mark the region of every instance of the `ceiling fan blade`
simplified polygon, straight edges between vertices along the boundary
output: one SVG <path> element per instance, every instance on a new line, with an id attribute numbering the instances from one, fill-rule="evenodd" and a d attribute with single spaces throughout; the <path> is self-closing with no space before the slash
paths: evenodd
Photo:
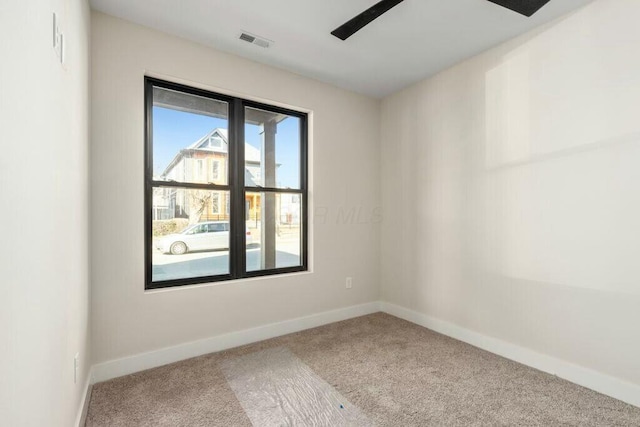
<path id="1" fill-rule="evenodd" d="M 331 34 L 344 41 L 365 26 L 404 0 L 382 0 L 360 14 L 356 16 L 344 24 L 332 31 Z"/>
<path id="2" fill-rule="evenodd" d="M 530 17 L 551 0 L 487 0 L 489 1 L 526 16 Z"/>

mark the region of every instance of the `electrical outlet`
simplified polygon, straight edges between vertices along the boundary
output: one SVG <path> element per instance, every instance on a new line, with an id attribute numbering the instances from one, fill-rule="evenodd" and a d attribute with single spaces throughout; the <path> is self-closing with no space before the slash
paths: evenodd
<path id="1" fill-rule="evenodd" d="M 352 287 L 352 279 L 351 277 L 347 277 L 346 279 L 346 283 L 345 285 L 346 289 L 351 289 Z"/>
<path id="2" fill-rule="evenodd" d="M 77 354 L 74 357 L 74 384 L 77 383 L 77 379 L 79 366 L 79 353 L 75 353 Z"/>

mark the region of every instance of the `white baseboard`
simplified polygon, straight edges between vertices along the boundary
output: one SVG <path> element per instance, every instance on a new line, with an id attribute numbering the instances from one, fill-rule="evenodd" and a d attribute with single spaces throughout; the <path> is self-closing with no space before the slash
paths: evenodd
<path id="1" fill-rule="evenodd" d="M 472 331 L 448 322 L 433 318 L 426 315 L 391 303 L 381 302 L 380 307 L 381 311 L 419 325 L 490 352 L 545 372 L 633 405 L 640 407 L 640 386 L 590 369 L 586 368 L 513 344 Z"/>
<path id="2" fill-rule="evenodd" d="M 76 419 L 76 427 L 84 427 L 86 420 L 90 400 L 92 385 L 92 368 L 87 376 L 87 379 L 84 386 L 84 392 L 83 396 L 78 412 Z"/>
<path id="3" fill-rule="evenodd" d="M 383 302 L 372 302 L 343 308 L 217 336 L 102 363 L 92 366 L 91 384 L 198 356 L 264 340 L 335 322 L 382 311 L 498 355 L 548 373 L 636 406 L 640 407 L 640 386 L 617 378 L 498 339 L 461 327 L 391 303 Z M 78 424 L 86 415 L 86 408 L 88 404 L 90 389 L 87 383 L 85 400 L 81 412 L 78 417 Z"/>
<path id="4" fill-rule="evenodd" d="M 374 313 L 381 310 L 378 301 L 364 304 L 338 309 L 240 331 L 225 334 L 201 340 L 187 343 L 97 364 L 93 366 L 92 383 L 99 382 L 198 356 L 231 348 L 264 340 L 356 317 Z"/>

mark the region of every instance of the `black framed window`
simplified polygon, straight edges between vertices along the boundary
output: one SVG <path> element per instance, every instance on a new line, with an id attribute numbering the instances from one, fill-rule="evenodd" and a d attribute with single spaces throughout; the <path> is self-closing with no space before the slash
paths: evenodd
<path id="1" fill-rule="evenodd" d="M 150 289 L 302 271 L 307 271 L 307 114 L 147 77 L 145 81 L 145 283 L 145 288 Z"/>

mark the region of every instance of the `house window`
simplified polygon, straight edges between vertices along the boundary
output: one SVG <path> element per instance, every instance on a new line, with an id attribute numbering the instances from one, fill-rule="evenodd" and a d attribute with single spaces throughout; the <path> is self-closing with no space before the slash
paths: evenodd
<path id="1" fill-rule="evenodd" d="M 211 213 L 214 214 L 219 214 L 220 212 L 220 193 L 216 192 L 217 193 L 212 193 L 211 204 Z"/>
<path id="2" fill-rule="evenodd" d="M 219 179 L 220 161 L 218 160 L 212 160 L 211 166 L 211 181 L 215 181 Z"/>
<path id="3" fill-rule="evenodd" d="M 201 90 L 146 77 L 145 82 L 146 127 L 145 148 L 145 288 L 149 289 L 303 271 L 307 268 L 307 115 L 300 112 Z"/>
<path id="4" fill-rule="evenodd" d="M 222 148 L 222 139 L 218 136 L 211 136 L 209 140 L 209 146 L 212 148 Z"/>
<path id="5" fill-rule="evenodd" d="M 196 169 L 194 178 L 194 182 L 195 180 L 199 181 L 203 179 L 204 165 L 204 161 L 203 159 L 199 159 L 197 160 L 196 161 Z"/>

